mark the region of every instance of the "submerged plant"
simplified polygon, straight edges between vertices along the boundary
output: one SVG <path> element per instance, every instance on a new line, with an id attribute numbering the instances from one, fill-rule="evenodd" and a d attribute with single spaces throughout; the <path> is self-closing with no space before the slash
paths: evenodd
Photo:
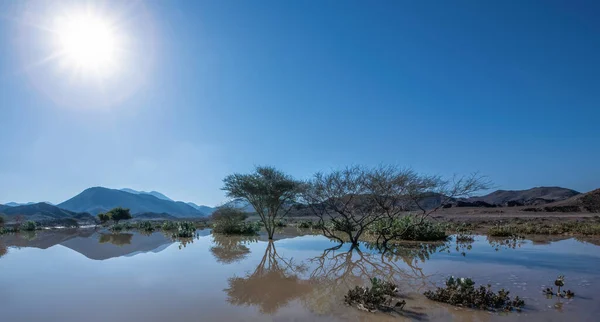
<path id="1" fill-rule="evenodd" d="M 439 241 L 446 240 L 448 237 L 445 224 L 435 222 L 431 220 L 422 220 L 418 217 L 409 215 L 398 218 L 376 221 L 369 229 L 369 233 L 375 236 L 397 236 L 396 240 L 427 241 Z"/>
<path id="2" fill-rule="evenodd" d="M 180 222 L 176 223 L 177 227 L 173 233 L 172 236 L 174 238 L 190 238 L 195 236 L 196 228 L 193 222 L 192 222 L 182 221 L 184 222 Z"/>
<path id="3" fill-rule="evenodd" d="M 571 298 L 575 296 L 575 293 L 570 290 L 563 290 L 561 293 L 561 287 L 564 287 L 565 284 L 564 279 L 564 275 L 559 275 L 555 281 L 554 280 L 554 285 L 558 287 L 558 290 L 555 294 L 553 288 L 546 288 L 546 290 L 544 290 L 544 294 L 545 294 L 550 298 L 554 295 L 559 296 L 557 297 Z"/>
<path id="4" fill-rule="evenodd" d="M 398 290 L 397 285 L 377 278 L 371 278 L 371 287 L 365 287 L 357 286 L 353 289 L 349 290 L 347 295 L 344 298 L 345 303 L 352 306 L 356 306 L 358 309 L 374 313 L 380 310 L 386 311 L 396 308 L 402 309 L 406 303 L 404 300 L 397 300 Z"/>
<path id="5" fill-rule="evenodd" d="M 137 229 L 147 232 L 151 232 L 155 230 L 153 223 L 149 221 L 142 221 L 137 224 Z"/>
<path id="6" fill-rule="evenodd" d="M 167 231 L 174 230 L 178 227 L 177 226 L 176 222 L 170 221 L 166 221 L 161 225 L 162 230 Z"/>
<path id="7" fill-rule="evenodd" d="M 434 291 L 426 291 L 424 294 L 427 298 L 435 301 L 447 303 L 453 305 L 494 311 L 499 310 L 510 311 L 515 310 L 519 311 L 525 304 L 523 300 L 517 296 L 513 300 L 509 296 L 509 291 L 502 289 L 496 293 L 491 290 L 491 285 L 475 287 L 474 281 L 469 278 L 459 278 L 449 277 L 446 282 L 446 288 L 439 287 Z"/>

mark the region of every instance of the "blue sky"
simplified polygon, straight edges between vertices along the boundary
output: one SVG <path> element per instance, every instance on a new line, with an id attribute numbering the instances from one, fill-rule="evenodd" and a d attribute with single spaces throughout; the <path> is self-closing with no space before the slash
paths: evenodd
<path id="1" fill-rule="evenodd" d="M 271 164 L 299 178 L 308 178 L 312 173 L 353 164 L 376 165 L 382 163 L 408 166 L 422 172 L 445 175 L 482 172 L 500 189 L 523 189 L 535 186 L 562 186 L 584 191 L 600 187 L 600 61 L 600 5 L 594 1 L 192 1 L 104 2 L 101 14 L 118 19 L 119 33 L 126 35 L 129 58 L 123 61 L 122 71 L 100 81 L 59 72 L 54 61 L 39 62 L 49 53 L 42 44 L 51 37 L 39 25 L 54 12 L 41 2 L 4 1 L 0 9 L 0 202 L 50 201 L 61 202 L 91 186 L 159 191 L 174 199 L 212 205 L 225 201 L 220 187 L 223 177 L 234 172 L 248 172 L 257 164 Z M 74 6 L 72 1 L 54 2 L 52 8 Z"/>

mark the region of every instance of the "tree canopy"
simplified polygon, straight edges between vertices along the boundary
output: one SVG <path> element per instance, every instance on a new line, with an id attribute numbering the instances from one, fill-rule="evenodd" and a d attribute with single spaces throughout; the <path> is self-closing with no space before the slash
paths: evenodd
<path id="1" fill-rule="evenodd" d="M 300 182 L 295 180 L 290 176 L 273 167 L 263 166 L 257 166 L 254 172 L 249 174 L 233 174 L 228 176 L 223 180 L 224 184 L 222 190 L 227 192 L 226 197 L 242 199 L 251 204 L 261 219 L 268 233 L 269 239 L 273 239 L 274 232 L 277 218 L 284 217 L 290 209 L 290 205 L 295 202 L 301 186 Z"/>

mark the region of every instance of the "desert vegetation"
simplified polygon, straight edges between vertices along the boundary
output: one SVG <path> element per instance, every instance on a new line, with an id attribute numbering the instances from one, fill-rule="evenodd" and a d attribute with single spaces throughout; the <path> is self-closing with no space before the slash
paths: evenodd
<path id="1" fill-rule="evenodd" d="M 439 287 L 433 291 L 427 291 L 423 294 L 428 298 L 435 301 L 447 303 L 452 305 L 478 309 L 495 311 L 500 310 L 507 311 L 520 310 L 524 307 L 525 303 L 522 299 L 517 296 L 513 299 L 510 298 L 509 291 L 502 289 L 496 293 L 491 290 L 491 285 L 475 287 L 475 282 L 469 278 L 457 278 L 451 277 L 446 280 L 445 287 Z"/>
<path id="2" fill-rule="evenodd" d="M 489 183 L 483 177 L 476 175 L 448 180 L 435 176 L 422 175 L 411 170 L 390 166 L 383 166 L 372 168 L 355 166 L 327 173 L 317 173 L 303 188 L 303 198 L 314 215 L 318 218 L 325 236 L 342 242 L 346 239 L 356 247 L 363 233 L 368 232 L 376 236 L 376 240 L 384 246 L 395 240 L 420 238 L 427 239 L 443 239 L 442 228 L 427 221 L 430 216 L 452 198 L 465 196 L 488 187 Z M 443 199 L 433 208 L 426 207 L 424 201 L 433 196 Z M 328 221 L 333 225 L 325 225 Z"/>
<path id="3" fill-rule="evenodd" d="M 516 224 L 515 223 L 507 224 L 498 224 L 493 226 L 488 229 L 487 233 L 489 236 L 506 237 L 528 235 L 580 235 L 589 236 L 600 235 L 600 222 L 582 221 L 565 221 L 557 223 L 532 223 L 528 222 Z"/>
<path id="4" fill-rule="evenodd" d="M 256 235 L 260 229 L 260 227 L 256 222 L 252 223 L 246 221 L 248 214 L 238 209 L 230 207 L 221 207 L 212 214 L 213 228 L 213 232 L 221 234 L 234 235 Z"/>
<path id="5" fill-rule="evenodd" d="M 390 282 L 381 280 L 375 277 L 370 279 L 371 287 L 361 286 L 357 286 L 353 289 L 349 290 L 343 301 L 348 305 L 355 306 L 361 310 L 373 313 L 380 311 L 388 311 L 398 309 L 402 309 L 407 302 L 398 298 L 398 286 Z"/>

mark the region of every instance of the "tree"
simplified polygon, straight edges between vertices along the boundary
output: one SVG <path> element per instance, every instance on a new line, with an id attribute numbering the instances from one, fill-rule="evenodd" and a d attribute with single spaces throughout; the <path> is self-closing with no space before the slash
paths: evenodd
<path id="1" fill-rule="evenodd" d="M 109 214 L 99 213 L 97 216 L 97 217 L 101 224 L 104 224 L 110 220 L 110 216 Z"/>
<path id="2" fill-rule="evenodd" d="M 0 227 L 3 227 L 5 223 L 5 219 L 3 215 L 1 213 L 0 216 Z"/>
<path id="3" fill-rule="evenodd" d="M 113 220 L 117 225 L 120 220 L 127 220 L 132 218 L 131 214 L 129 209 L 120 207 L 118 207 L 111 210 L 107 213 L 112 220 Z"/>
<path id="4" fill-rule="evenodd" d="M 221 189 L 227 192 L 227 197 L 242 199 L 251 204 L 261 219 L 268 234 L 268 238 L 272 241 L 276 224 L 276 219 L 285 217 L 291 208 L 289 206 L 295 202 L 301 187 L 301 183 L 280 171 L 272 167 L 257 166 L 254 173 L 248 174 L 235 174 L 227 176 L 223 181 L 225 186 Z"/>
<path id="5" fill-rule="evenodd" d="M 421 175 L 409 169 L 403 169 L 393 166 L 382 166 L 371 168 L 355 166 L 332 172 L 328 174 L 316 173 L 303 192 L 304 199 L 313 213 L 319 218 L 319 223 L 325 236 L 337 240 L 341 243 L 348 241 L 355 247 L 363 233 L 374 226 L 379 227 L 376 232 L 380 241 L 385 244 L 389 241 L 400 237 L 416 225 L 423 224 L 427 217 L 455 197 L 462 196 L 489 187 L 483 178 L 476 175 L 445 182 L 441 177 Z M 411 225 L 405 226 L 401 232 L 393 230 L 399 218 L 411 211 L 419 211 L 418 220 L 413 220 Z M 432 198 L 436 199 L 433 207 L 426 205 L 426 201 L 431 202 Z M 332 225 L 326 225 L 326 219 Z"/>

